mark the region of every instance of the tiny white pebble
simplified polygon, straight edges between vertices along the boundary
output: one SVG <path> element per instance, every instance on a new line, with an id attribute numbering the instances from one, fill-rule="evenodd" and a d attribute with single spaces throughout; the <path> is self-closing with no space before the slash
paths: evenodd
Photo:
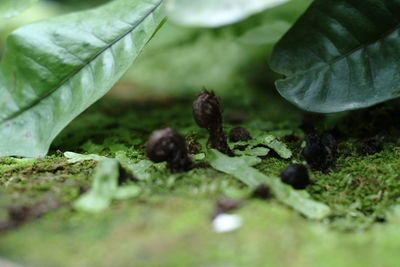
<path id="1" fill-rule="evenodd" d="M 218 233 L 228 232 L 233 231 L 239 228 L 242 224 L 242 219 L 239 215 L 229 214 L 220 214 L 213 220 L 212 224 L 214 231 Z"/>

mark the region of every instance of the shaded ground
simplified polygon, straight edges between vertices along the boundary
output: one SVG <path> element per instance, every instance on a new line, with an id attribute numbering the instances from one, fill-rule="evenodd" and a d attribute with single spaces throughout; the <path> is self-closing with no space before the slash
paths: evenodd
<path id="1" fill-rule="evenodd" d="M 48 157 L 36 160 L 0 158 L 1 213 L 0 256 L 30 266 L 128 266 L 174 266 L 343 266 L 394 266 L 398 261 L 397 251 L 400 246 L 399 215 L 391 208 L 396 206 L 400 193 L 400 156 L 398 120 L 398 109 L 395 103 L 356 112 L 325 117 L 306 115 L 274 99 L 261 103 L 256 96 L 241 102 L 224 98 L 225 119 L 227 129 L 237 125 L 278 135 L 294 152 L 293 158 L 285 160 L 270 154 L 257 167 L 263 173 L 278 175 L 290 162 L 302 162 L 301 148 L 304 137 L 304 121 L 311 121 L 318 131 L 333 131 L 339 142 L 337 164 L 330 173 L 313 172 L 311 176 L 315 183 L 306 189 L 317 200 L 325 203 L 333 209 L 333 216 L 321 222 L 310 221 L 272 199 L 266 200 L 248 199 L 236 212 L 244 218 L 243 226 L 235 232 L 223 234 L 213 233 L 210 223 L 216 199 L 221 195 L 248 196 L 246 188 L 233 178 L 209 168 L 197 169 L 181 174 L 172 174 L 167 171 L 154 170 L 150 180 L 139 182 L 144 192 L 136 199 L 115 202 L 104 212 L 95 215 L 74 211 L 70 204 L 90 187 L 90 176 L 96 163 L 92 161 L 70 164 L 61 152 L 93 153 L 112 157 L 117 151 L 125 151 L 130 158 L 144 158 L 143 149 L 146 139 L 153 130 L 171 125 L 184 135 L 191 144 L 206 137 L 206 133 L 196 127 L 191 114 L 191 99 L 166 99 L 160 102 L 141 104 L 135 103 L 129 104 L 110 99 L 102 100 L 72 123 L 55 142 Z M 372 155 L 364 155 L 362 147 L 371 139 L 382 141 L 383 151 Z"/>

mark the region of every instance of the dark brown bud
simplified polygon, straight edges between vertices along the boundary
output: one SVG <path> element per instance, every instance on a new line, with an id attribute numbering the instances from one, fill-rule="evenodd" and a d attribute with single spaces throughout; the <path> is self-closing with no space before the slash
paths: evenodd
<path id="1" fill-rule="evenodd" d="M 168 166 L 172 172 L 183 172 L 192 169 L 193 164 L 188 154 L 186 146 L 185 139 L 178 132 L 171 128 L 165 128 L 167 129 L 158 130 L 154 132 L 150 137 L 147 143 L 146 151 L 148 156 L 150 160 L 157 163 L 162 162 L 167 162 Z"/>
<path id="2" fill-rule="evenodd" d="M 225 134 L 223 131 L 222 116 L 221 111 L 220 104 L 217 98 L 214 93 L 206 90 L 203 90 L 197 97 L 193 103 L 193 112 L 194 118 L 197 124 L 202 128 L 206 128 L 209 132 L 209 136 L 208 143 L 210 147 L 216 149 L 225 154 L 232 156 L 234 155 L 230 149 L 227 143 L 227 139 Z"/>
<path id="3" fill-rule="evenodd" d="M 203 90 L 197 97 L 193 103 L 192 108 L 193 106 L 193 112 L 194 118 L 197 124 L 202 128 L 211 129 L 213 128 L 222 127 L 222 116 L 219 102 L 217 98 L 214 93 L 206 90 Z"/>
<path id="4" fill-rule="evenodd" d="M 248 131 L 248 130 L 242 127 L 238 127 L 231 129 L 231 130 L 229 134 L 229 138 L 231 142 L 247 141 L 253 139 Z"/>

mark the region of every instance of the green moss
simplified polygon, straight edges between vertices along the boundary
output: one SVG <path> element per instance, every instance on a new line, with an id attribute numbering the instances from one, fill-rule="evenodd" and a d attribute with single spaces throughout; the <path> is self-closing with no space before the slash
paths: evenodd
<path id="1" fill-rule="evenodd" d="M 332 220 L 335 226 L 345 230 L 352 230 L 355 228 L 365 228 L 375 221 L 384 219 L 388 208 L 395 204 L 399 203 L 398 199 L 400 196 L 400 176 L 397 169 L 400 164 L 400 152 L 399 148 L 393 145 L 387 145 L 383 152 L 370 156 L 342 157 L 338 159 L 336 169 L 338 170 L 327 175 L 319 173 L 314 174 L 315 184 L 308 189 L 315 198 L 328 204 L 334 211 L 335 216 Z"/>
<path id="2" fill-rule="evenodd" d="M 93 215 L 71 212 L 67 207 L 51 213 L 41 219 L 24 226 L 17 231 L 11 231 L 1 237 L 0 244 L 0 253 L 16 261 L 34 266 L 125 266 L 128 262 L 138 266 L 178 266 L 211 265 L 257 266 L 263 265 L 274 266 L 322 266 L 348 266 L 395 266 L 399 259 L 397 249 L 400 244 L 400 233 L 397 219 L 384 226 L 379 224 L 368 232 L 359 232 L 348 234 L 332 231 L 318 223 L 308 221 L 278 204 L 254 200 L 248 202 L 238 212 L 244 220 L 243 226 L 237 231 L 226 234 L 215 234 L 209 224 L 212 207 L 209 199 L 200 198 L 194 199 L 168 196 L 139 202 L 128 202 L 116 204 L 104 213 Z"/>
<path id="3" fill-rule="evenodd" d="M 369 112 L 375 123 L 370 122 L 367 136 L 360 135 L 364 130 L 358 127 L 348 127 L 352 114 L 343 114 L 320 121 L 317 129 L 340 128 L 346 137 L 339 145 L 339 157 L 335 167 L 330 173 L 312 172 L 311 176 L 315 183 L 306 190 L 317 200 L 325 203 L 333 209 L 333 215 L 323 222 L 308 221 L 289 209 L 273 200 L 268 201 L 248 200 L 238 212 L 244 219 L 244 225 L 239 231 L 223 235 L 215 234 L 209 226 L 215 200 L 221 194 L 244 197 L 248 196 L 250 192 L 234 178 L 209 168 L 195 169 L 186 173 L 172 174 L 164 167 L 151 168 L 151 178 L 137 183 L 144 189 L 142 195 L 137 200 L 117 201 L 105 212 L 94 215 L 75 212 L 69 206 L 90 183 L 90 175 L 96 163 L 92 161 L 70 164 L 60 152 L 71 151 L 82 153 L 93 153 L 113 157 L 119 151 L 124 151 L 129 159 L 138 160 L 145 158 L 143 150 L 147 138 L 152 131 L 161 127 L 172 126 L 185 135 L 193 153 L 205 152 L 200 144 L 205 144 L 208 134 L 196 126 L 192 118 L 190 100 L 167 101 L 162 103 L 138 104 L 134 106 L 105 99 L 83 114 L 63 131 L 52 147 L 50 155 L 41 159 L 0 158 L 0 170 L 1 202 L 3 207 L 10 204 L 23 205 L 36 202 L 48 197 L 62 201 L 65 206 L 38 219 L 27 222 L 24 226 L 4 233 L 0 239 L 0 255 L 34 266 L 123 266 L 132 261 L 138 266 L 153 266 L 162 262 L 164 266 L 214 265 L 255 266 L 265 265 L 274 266 L 321 266 L 316 263 L 329 262 L 329 266 L 349 265 L 353 266 L 390 265 L 395 257 L 378 257 L 373 251 L 371 241 L 386 255 L 392 255 L 394 247 L 400 245 L 396 238 L 400 233 L 396 230 L 397 220 L 385 224 L 377 223 L 386 220 L 388 211 L 397 204 L 400 196 L 400 176 L 397 169 L 400 164 L 400 149 L 396 142 L 396 127 L 389 127 L 390 134 L 383 135 L 384 151 L 370 156 L 358 156 L 357 149 L 365 139 L 376 136 L 379 122 L 386 113 L 381 109 Z M 304 135 L 300 128 L 302 114 L 283 105 L 279 101 L 266 105 L 258 102 L 242 105 L 227 99 L 225 103 L 226 129 L 240 125 L 254 131 L 274 133 L 293 151 L 293 157 L 286 160 L 270 152 L 257 167 L 262 172 L 277 175 L 292 162 L 302 162 L 301 146 Z M 238 124 L 234 118 L 239 112 L 245 119 Z M 296 138 L 284 138 L 291 134 Z M 379 258 L 386 258 L 379 264 Z"/>
<path id="4" fill-rule="evenodd" d="M 42 159 L 20 159 L 2 158 L 8 163 L 0 165 L 0 184 L 2 193 L 8 195 L 10 203 L 23 205 L 29 203 L 34 203 L 39 201 L 46 197 L 52 197 L 67 203 L 75 199 L 79 194 L 80 189 L 88 185 L 87 179 L 95 163 L 89 162 L 73 164 L 69 164 L 64 158 L 59 155 L 48 156 Z"/>

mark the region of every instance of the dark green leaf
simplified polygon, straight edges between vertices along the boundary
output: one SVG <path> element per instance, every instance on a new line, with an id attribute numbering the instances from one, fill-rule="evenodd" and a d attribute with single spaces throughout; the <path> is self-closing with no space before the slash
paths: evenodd
<path id="1" fill-rule="evenodd" d="M 277 82 L 277 88 L 284 97 L 296 105 L 306 110 L 326 113 L 366 107 L 400 96 L 400 21 L 400 1 L 394 0 L 316 0 L 290 31 L 283 38 L 276 47 L 271 60 L 272 67 L 278 72 L 284 74 L 286 78 Z"/>
<path id="2" fill-rule="evenodd" d="M 26 26 L 17 30 L 8 38 L 7 47 L 0 68 L 0 156 L 11 155 L 34 157 L 45 155 L 53 139 L 69 122 L 102 96 L 116 83 L 129 67 L 156 30 L 163 18 L 160 0 L 118 0 L 97 9 L 73 14 Z"/>

